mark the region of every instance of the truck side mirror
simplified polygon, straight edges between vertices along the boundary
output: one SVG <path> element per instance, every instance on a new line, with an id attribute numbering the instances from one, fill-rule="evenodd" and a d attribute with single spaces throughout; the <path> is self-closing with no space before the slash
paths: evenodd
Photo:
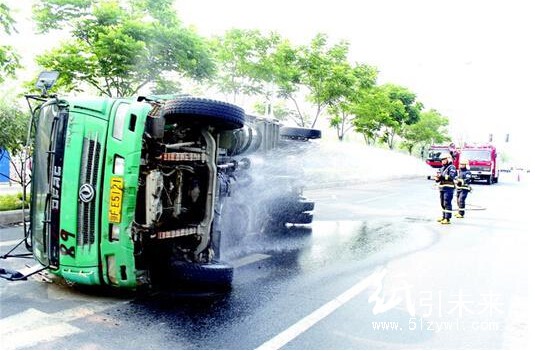
<path id="1" fill-rule="evenodd" d="M 39 75 L 36 85 L 37 88 L 41 89 L 42 96 L 46 96 L 48 91 L 54 84 L 56 82 L 59 75 L 59 72 L 55 71 L 42 71 Z"/>

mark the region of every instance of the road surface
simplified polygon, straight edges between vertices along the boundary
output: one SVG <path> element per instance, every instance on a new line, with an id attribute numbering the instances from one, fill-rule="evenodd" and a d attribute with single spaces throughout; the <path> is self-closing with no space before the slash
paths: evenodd
<path id="1" fill-rule="evenodd" d="M 311 228 L 290 228 L 287 232 L 263 234 L 251 233 L 239 242 L 225 245 L 224 258 L 236 265 L 234 287 L 227 295 L 185 290 L 174 293 L 137 294 L 86 289 L 43 281 L 43 275 L 25 282 L 0 281 L 0 347 L 20 349 L 389 349 L 507 349 L 528 347 L 528 307 L 532 305 L 527 268 L 533 266 L 528 193 L 533 191 L 529 176 L 519 181 L 506 173 L 496 185 L 475 185 L 467 201 L 474 211 L 468 211 L 465 219 L 453 219 L 451 225 L 441 225 L 435 221 L 440 215 L 437 190 L 432 181 L 417 179 L 389 181 L 307 191 L 307 196 L 316 201 L 315 220 Z M 0 248 L 3 252 L 22 232 L 20 227 L 0 229 Z M 33 264 L 31 260 L 11 260 L 0 260 L 0 266 L 17 268 Z"/>

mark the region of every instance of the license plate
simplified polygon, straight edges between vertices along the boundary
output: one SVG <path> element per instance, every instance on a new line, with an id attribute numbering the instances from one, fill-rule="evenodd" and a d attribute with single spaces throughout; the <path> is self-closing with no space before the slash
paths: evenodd
<path id="1" fill-rule="evenodd" d="M 110 223 L 120 223 L 121 219 L 121 213 L 123 194 L 123 180 L 121 177 L 111 176 L 110 186 L 109 209 L 108 217 Z"/>

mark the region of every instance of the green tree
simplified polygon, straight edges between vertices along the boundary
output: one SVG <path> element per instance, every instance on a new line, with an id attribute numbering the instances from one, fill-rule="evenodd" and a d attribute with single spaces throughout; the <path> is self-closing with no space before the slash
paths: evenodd
<path id="1" fill-rule="evenodd" d="M 326 34 L 320 33 L 313 38 L 309 46 L 305 46 L 301 47 L 299 61 L 302 74 L 299 83 L 308 90 L 307 99 L 314 107 L 313 119 L 310 128 L 314 127 L 323 111 L 328 105 L 334 105 L 354 82 L 353 76 L 347 72 L 351 70 L 347 59 L 349 48 L 349 43 L 345 41 L 341 41 L 329 47 L 328 44 L 328 38 Z"/>
<path id="2" fill-rule="evenodd" d="M 331 102 L 328 109 L 330 116 L 330 126 L 336 129 L 338 139 L 342 141 L 347 132 L 353 129 L 355 125 L 351 122 L 357 115 L 357 107 L 359 103 L 363 98 L 367 90 L 372 88 L 375 84 L 378 72 L 376 68 L 368 65 L 356 63 L 354 67 L 347 67 L 345 79 L 339 81 L 343 83 L 338 86 L 340 97 Z"/>
<path id="3" fill-rule="evenodd" d="M 17 69 L 20 68 L 20 56 L 15 51 L 13 47 L 8 45 L 0 45 L 0 84 L 4 81 L 6 77 L 14 77 Z M 4 1 L 0 0 L 0 34 L 4 33 L 9 35 L 17 30 L 14 28 L 15 21 L 11 15 L 10 9 Z"/>
<path id="4" fill-rule="evenodd" d="M 432 109 L 430 110 L 421 112 L 419 120 L 416 123 L 406 126 L 402 133 L 403 141 L 401 146 L 405 148 L 412 154 L 414 147 L 419 145 L 421 153 L 432 144 L 437 143 L 442 143 L 451 139 L 448 135 L 447 127 L 449 124 L 449 119 L 446 117 L 441 115 L 437 110 Z"/>
<path id="5" fill-rule="evenodd" d="M 37 3 L 34 8 L 34 16 L 40 32 L 45 33 L 52 29 L 62 28 L 70 30 L 72 38 L 46 53 L 37 57 L 37 63 L 47 69 L 56 70 L 61 73 L 55 88 L 69 90 L 82 90 L 81 83 L 85 83 L 107 96 L 128 96 L 136 93 L 144 86 L 162 84 L 167 87 L 179 85 L 170 85 L 168 77 L 174 75 L 200 80 L 212 75 L 214 67 L 206 42 L 193 31 L 183 26 L 172 9 L 172 0 L 46 0 Z"/>
<path id="6" fill-rule="evenodd" d="M 25 156 L 22 151 L 26 141 L 27 119 L 23 112 L 11 101 L 2 97 L 0 100 L 0 150 L 0 157 L 7 157 L 6 150 L 10 155 L 10 162 L 17 175 L 16 179 L 11 179 L 9 175 L 3 175 L 20 184 L 26 185 L 20 180 L 24 178 L 22 175 L 22 166 Z"/>
<path id="7" fill-rule="evenodd" d="M 252 96 L 261 94 L 268 103 L 273 99 L 273 86 L 275 78 L 273 71 L 273 55 L 282 38 L 276 33 L 272 32 L 264 36 L 259 30 L 231 29 L 222 36 L 216 37 L 211 41 L 215 59 L 218 66 L 218 73 L 214 81 L 215 86 L 222 92 L 231 95 L 231 101 L 236 103 L 238 95 Z"/>
<path id="8" fill-rule="evenodd" d="M 368 89 L 362 91 L 362 95 L 358 103 L 355 107 L 356 117 L 351 121 L 356 132 L 362 134 L 367 145 L 373 145 L 380 136 L 380 133 L 384 125 L 390 118 L 392 107 L 387 89 L 382 85 L 380 86 L 374 86 Z"/>
<path id="9" fill-rule="evenodd" d="M 278 101 L 270 105 L 271 110 L 269 115 L 275 118 L 280 121 L 285 121 L 289 119 L 294 119 L 294 111 L 288 109 L 282 101 Z M 265 101 L 259 101 L 254 104 L 253 109 L 258 115 L 262 116 L 266 114 L 266 105 Z"/>
<path id="10" fill-rule="evenodd" d="M 416 100 L 416 95 L 407 88 L 391 84 L 385 84 L 384 87 L 389 97 L 390 113 L 389 118 L 384 121 L 384 129 L 382 139 L 388 146 L 390 149 L 394 149 L 394 141 L 396 136 L 400 135 L 405 127 L 405 126 L 413 124 L 418 121 L 420 112 L 424 106 Z"/>

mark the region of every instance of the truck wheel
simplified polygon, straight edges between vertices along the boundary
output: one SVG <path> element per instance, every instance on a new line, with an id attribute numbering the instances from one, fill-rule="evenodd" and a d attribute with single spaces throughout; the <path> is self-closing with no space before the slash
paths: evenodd
<path id="1" fill-rule="evenodd" d="M 486 181 L 488 185 L 491 185 L 492 183 L 492 176 L 489 176 Z"/>
<path id="2" fill-rule="evenodd" d="M 305 140 L 312 139 L 317 139 L 321 138 L 321 130 L 312 129 L 297 127 L 281 127 L 279 133 L 281 137 L 289 139 Z"/>
<path id="3" fill-rule="evenodd" d="M 183 97 L 176 99 L 167 101 L 163 108 L 163 115 L 166 121 L 173 123 L 178 122 L 190 123 L 196 125 L 211 125 L 222 130 L 230 130 L 242 128 L 245 121 L 245 114 L 243 109 L 235 105 L 220 101 L 194 97 Z"/>
<path id="4" fill-rule="evenodd" d="M 227 264 L 215 261 L 212 263 L 203 264 L 199 263 L 192 263 L 181 261 L 175 261 L 171 263 L 170 272 L 170 277 L 167 279 L 171 279 L 173 284 L 177 281 L 183 281 L 195 284 L 210 285 L 220 287 L 226 287 L 231 285 L 233 278 L 233 267 Z"/>

